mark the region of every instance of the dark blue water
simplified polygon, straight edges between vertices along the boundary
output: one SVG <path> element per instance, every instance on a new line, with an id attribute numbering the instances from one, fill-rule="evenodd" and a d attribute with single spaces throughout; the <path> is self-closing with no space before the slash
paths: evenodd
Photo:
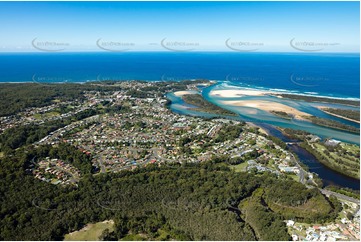
<path id="1" fill-rule="evenodd" d="M 321 163 L 311 154 L 302 148 L 297 145 L 293 144 L 294 145 L 289 145 L 289 148 L 298 155 L 299 160 L 309 168 L 309 171 L 316 173 L 322 180 L 324 186 L 333 185 L 337 185 L 339 186 L 351 188 L 355 190 L 360 190 L 360 180 L 349 177 L 339 173 L 327 167 Z"/>
<path id="2" fill-rule="evenodd" d="M 203 53 L 191 52 L 187 53 L 165 52 L 137 52 L 115 53 L 102 52 L 98 53 L 0 53 L 0 82 L 83 82 L 92 80 L 127 80 L 131 79 L 146 80 L 162 80 L 167 81 L 199 78 L 226 81 L 234 85 L 247 85 L 257 87 L 292 90 L 297 92 L 333 96 L 359 98 L 360 82 L 360 59 L 359 54 L 333 54 L 273 53 Z"/>
<path id="3" fill-rule="evenodd" d="M 300 161 L 308 167 L 310 172 L 314 172 L 322 179 L 324 187 L 330 185 L 336 185 L 351 188 L 355 190 L 360 190 L 360 180 L 349 177 L 339 173 L 329 168 L 318 161 L 314 156 L 304 149 L 297 144 L 289 144 L 288 146 L 298 157 Z M 264 129 L 270 134 L 280 139 L 285 142 L 294 142 L 297 140 L 293 140 L 283 134 L 282 132 L 270 125 L 262 123 L 256 123 Z"/>
<path id="4" fill-rule="evenodd" d="M 329 168 L 318 161 L 314 156 L 304 149 L 298 146 L 298 144 L 288 144 L 288 147 L 298 156 L 300 161 L 308 167 L 310 172 L 316 173 L 322 180 L 324 186 L 332 185 L 336 185 L 344 187 L 348 187 L 356 190 L 360 190 L 360 181 L 357 179 L 351 178 L 337 172 Z M 168 93 L 167 98 L 172 101 L 170 108 L 172 111 L 183 115 L 188 115 L 202 117 L 215 117 L 215 115 L 203 113 L 196 111 L 188 109 L 189 106 L 180 97 L 176 96 L 172 93 Z M 271 125 L 264 122 L 254 121 L 255 124 L 261 127 L 265 130 L 271 135 L 280 139 L 285 142 L 300 142 L 297 140 L 291 139 L 283 134 L 280 130 Z M 241 121 L 244 120 L 242 116 L 236 117 L 224 117 Z"/>
<path id="5" fill-rule="evenodd" d="M 76 82 L 116 80 L 180 81 L 186 79 L 207 79 L 223 81 L 232 85 L 238 85 L 265 88 L 280 89 L 295 92 L 349 98 L 360 98 L 360 58 L 359 54 L 339 54 L 271 53 L 205 53 L 147 52 L 111 53 L 105 52 L 102 53 L 0 53 L 0 82 Z M 314 170 L 325 181 L 334 182 L 340 185 L 359 189 L 359 182 L 337 175 L 324 167 L 318 171 Z M 303 158 L 301 150 L 300 160 L 311 160 L 310 156 Z"/>

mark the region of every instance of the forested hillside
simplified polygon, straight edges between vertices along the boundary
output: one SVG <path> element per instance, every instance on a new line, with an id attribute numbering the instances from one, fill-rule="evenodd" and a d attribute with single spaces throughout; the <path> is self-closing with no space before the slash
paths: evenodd
<path id="1" fill-rule="evenodd" d="M 262 175 L 234 172 L 223 163 L 214 164 L 210 163 L 164 166 L 150 165 L 145 168 L 113 174 L 102 174 L 92 175 L 89 171 L 89 160 L 78 153 L 72 164 L 82 170 L 84 174 L 77 187 L 57 186 L 34 179 L 32 175 L 26 172 L 31 160 L 48 156 L 61 158 L 75 151 L 66 146 L 49 147 L 20 148 L 11 156 L 0 159 L 0 197 L 1 205 L 0 240 L 62 240 L 65 234 L 80 229 L 87 223 L 103 221 L 109 219 L 115 220 L 115 231 L 108 235 L 107 239 L 119 239 L 129 234 L 145 233 L 151 238 L 155 238 L 160 230 L 168 232 L 173 239 L 184 240 L 283 240 L 290 239 L 283 220 L 291 218 L 299 221 L 320 222 L 334 219 L 339 209 L 338 201 L 326 199 L 317 189 L 308 189 L 302 185 L 293 181 L 281 179 L 269 173 Z"/>

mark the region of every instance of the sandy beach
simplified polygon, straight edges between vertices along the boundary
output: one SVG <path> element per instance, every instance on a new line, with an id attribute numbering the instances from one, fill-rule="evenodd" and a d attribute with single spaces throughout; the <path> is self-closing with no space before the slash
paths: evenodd
<path id="1" fill-rule="evenodd" d="M 190 90 L 188 91 L 180 91 L 174 92 L 174 95 L 178 96 L 179 97 L 180 97 L 187 94 L 194 94 L 199 93 L 195 90 Z"/>
<path id="2" fill-rule="evenodd" d="M 256 108 L 265 111 L 269 112 L 272 111 L 280 111 L 292 114 L 293 115 L 298 119 L 304 120 L 306 119 L 301 116 L 311 116 L 310 114 L 300 111 L 294 108 L 280 103 L 268 101 L 258 100 L 245 100 L 241 101 L 222 101 L 222 104 L 235 106 Z"/>
<path id="3" fill-rule="evenodd" d="M 227 89 L 225 90 L 212 90 L 209 94 L 210 96 L 227 97 L 233 98 L 233 97 L 252 96 L 263 96 L 267 94 L 270 94 L 271 92 L 256 90 L 249 90 L 231 89 Z"/>
<path id="4" fill-rule="evenodd" d="M 249 126 L 258 128 L 258 131 L 264 134 L 269 135 L 264 129 L 259 126 L 258 126 L 255 124 L 251 122 L 246 122 Z"/>

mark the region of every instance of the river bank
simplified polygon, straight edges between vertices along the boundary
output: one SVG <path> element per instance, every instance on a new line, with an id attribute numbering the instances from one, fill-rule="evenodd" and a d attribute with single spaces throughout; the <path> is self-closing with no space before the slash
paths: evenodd
<path id="1" fill-rule="evenodd" d="M 351 121 L 357 123 L 361 124 L 360 123 L 360 121 L 358 120 L 353 119 L 340 115 L 327 111 L 326 112 L 327 107 L 323 107 L 321 106 L 317 108 L 319 108 L 319 109 L 328 114 L 336 117 Z"/>
<path id="2" fill-rule="evenodd" d="M 327 106 L 337 108 L 356 109 L 344 104 L 336 104 L 339 100 L 356 102 L 354 100 L 333 98 L 329 97 L 318 97 L 314 96 L 308 101 L 301 99 L 297 100 L 284 97 L 281 98 L 280 95 L 287 94 L 288 90 L 265 90 L 231 85 L 228 83 L 218 82 L 201 90 L 202 96 L 208 101 L 227 110 L 237 113 L 243 121 L 256 122 L 260 122 L 276 126 L 282 128 L 291 128 L 297 130 L 302 130 L 316 135 L 322 138 L 334 138 L 342 141 L 359 145 L 360 141 L 359 133 L 351 133 L 347 131 L 323 126 L 313 123 L 309 120 L 305 120 L 305 117 L 309 117 L 313 116 L 317 117 L 330 119 L 331 121 L 336 121 L 345 125 L 350 125 L 348 120 L 343 120 L 327 114 L 316 107 L 319 106 Z M 275 111 L 289 113 L 293 117 L 286 119 L 274 113 Z M 335 104 L 329 103 L 320 103 L 323 99 L 327 99 L 327 101 L 336 102 Z M 295 95 L 298 97 L 304 97 L 301 95 Z M 305 95 L 306 99 L 311 98 Z"/>
<path id="3" fill-rule="evenodd" d="M 256 125 L 260 127 L 267 132 L 268 135 L 271 135 L 282 140 L 283 142 L 287 143 L 287 146 L 297 155 L 299 159 L 304 165 L 308 167 L 309 171 L 317 174 L 321 178 L 323 183 L 323 187 L 326 187 L 330 185 L 338 185 L 338 186 L 351 188 L 355 190 L 360 190 L 360 180 L 345 175 L 329 167 L 322 163 L 311 153 L 307 151 L 307 150 L 300 146 L 299 140 L 296 140 L 287 136 L 280 130 L 270 125 L 258 123 Z"/>

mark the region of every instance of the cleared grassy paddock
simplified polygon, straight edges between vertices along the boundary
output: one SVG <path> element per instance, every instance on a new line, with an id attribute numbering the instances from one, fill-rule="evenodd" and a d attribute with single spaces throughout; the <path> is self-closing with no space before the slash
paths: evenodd
<path id="1" fill-rule="evenodd" d="M 66 234 L 64 240 L 67 241 L 95 241 L 99 240 L 99 237 L 105 229 L 109 229 L 110 232 L 114 230 L 113 225 L 114 225 L 114 221 L 110 220 L 105 220 L 107 221 L 100 222 L 93 224 L 88 224 L 82 229 L 78 231 L 73 232 L 69 234 Z"/>
<path id="2" fill-rule="evenodd" d="M 242 172 L 246 171 L 248 163 L 247 165 L 247 162 L 243 162 L 243 163 L 236 165 L 229 166 L 233 169 L 234 169 L 235 172 Z"/>

